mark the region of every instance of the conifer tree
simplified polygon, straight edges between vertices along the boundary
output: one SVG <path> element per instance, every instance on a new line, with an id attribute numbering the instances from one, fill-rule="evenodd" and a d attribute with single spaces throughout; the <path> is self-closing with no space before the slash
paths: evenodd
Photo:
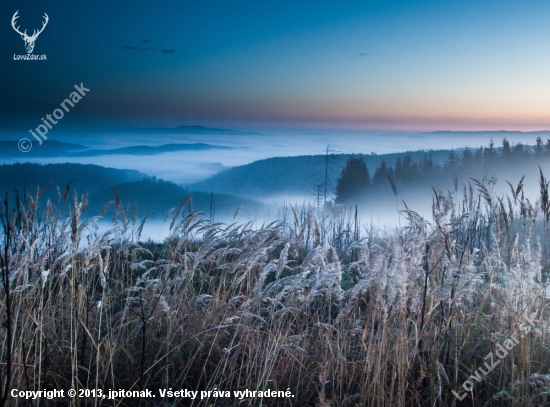
<path id="1" fill-rule="evenodd" d="M 386 160 L 384 158 L 377 168 L 373 176 L 372 183 L 373 186 L 379 187 L 388 184 L 388 175 L 389 171 Z"/>
<path id="2" fill-rule="evenodd" d="M 474 156 L 470 148 L 466 147 L 463 151 L 462 156 L 460 161 L 462 166 L 467 169 L 471 168 L 472 165 L 474 161 Z"/>
<path id="3" fill-rule="evenodd" d="M 451 150 L 447 159 L 444 165 L 445 170 L 448 171 L 453 171 L 457 168 L 459 160 L 454 150 Z"/>
<path id="4" fill-rule="evenodd" d="M 534 154 L 535 158 L 540 159 L 544 154 L 545 149 L 544 145 L 540 136 L 538 136 L 536 140 L 536 144 L 534 147 Z"/>
<path id="5" fill-rule="evenodd" d="M 347 162 L 337 182 L 336 191 L 336 203 L 341 203 L 348 202 L 353 198 L 359 198 L 365 195 L 370 184 L 370 176 L 365 163 L 362 158 L 356 157 L 358 158 L 352 157 Z"/>
<path id="6" fill-rule="evenodd" d="M 497 160 L 497 154 L 496 150 L 494 146 L 494 141 L 491 139 L 490 143 L 488 147 L 485 147 L 484 151 L 483 160 L 485 165 L 490 166 L 494 164 Z"/>
<path id="7" fill-rule="evenodd" d="M 511 159 L 512 153 L 509 141 L 505 138 L 504 138 L 502 142 L 502 148 L 501 157 L 504 162 L 508 161 Z"/>

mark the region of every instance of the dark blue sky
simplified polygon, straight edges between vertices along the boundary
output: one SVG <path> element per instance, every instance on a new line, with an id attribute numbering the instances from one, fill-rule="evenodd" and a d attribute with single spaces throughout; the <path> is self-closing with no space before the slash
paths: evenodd
<path id="1" fill-rule="evenodd" d="M 332 1 L 133 1 L 101 2 L 85 0 L 73 1 L 5 1 L 0 3 L 0 53 L 2 68 L 0 122 L 35 127 L 44 115 L 53 111 L 73 90 L 73 85 L 81 82 L 92 91 L 63 119 L 63 126 L 171 126 L 189 124 L 244 128 L 280 127 L 402 129 L 550 129 L 550 41 L 550 1 L 348 1 L 343 3 Z M 44 11 L 51 19 L 36 41 L 34 55 L 47 54 L 47 61 L 13 61 L 13 54 L 26 54 L 23 41 L 9 23 L 17 9 L 20 16 L 18 24 L 29 33 L 41 26 Z"/>

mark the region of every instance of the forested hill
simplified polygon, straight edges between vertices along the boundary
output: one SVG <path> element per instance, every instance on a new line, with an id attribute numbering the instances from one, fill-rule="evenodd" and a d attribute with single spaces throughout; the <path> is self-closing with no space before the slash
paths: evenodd
<path id="1" fill-rule="evenodd" d="M 280 194 L 319 195 L 321 189 L 324 193 L 325 181 L 330 195 L 336 192 L 338 181 L 346 164 L 352 157 L 359 158 L 364 161 L 368 170 L 365 187 L 380 192 L 390 192 L 390 178 L 399 191 L 403 191 L 433 185 L 438 188 L 457 188 L 459 184 L 467 183 L 471 177 L 478 178 L 495 176 L 503 180 L 518 182 L 522 175 L 526 174 L 531 183 L 537 179 L 538 165 L 546 172 L 550 171 L 550 138 L 543 142 L 540 136 L 534 140 L 534 145 L 511 144 L 505 137 L 497 147 L 492 141 L 488 146 L 475 149 L 466 148 L 455 150 L 419 151 L 385 155 L 326 155 L 276 158 L 263 160 L 224 171 L 191 187 L 196 190 L 213 190 L 217 192 L 227 192 L 247 196 L 266 196 Z"/>
<path id="2" fill-rule="evenodd" d="M 86 208 L 85 216 L 97 216 L 111 202 L 110 208 L 104 215 L 109 218 L 115 209 L 112 203 L 118 201 L 119 205 L 129 211 L 129 217 L 135 213 L 140 219 L 148 214 L 155 214 L 151 217 L 163 219 L 172 208 L 177 208 L 187 197 L 191 197 L 191 209 L 201 210 L 207 217 L 211 216 L 215 219 L 232 219 L 235 212 L 239 210 L 239 219 L 252 219 L 264 209 L 263 205 L 250 199 L 232 195 L 207 192 L 194 192 L 173 183 L 155 179 L 135 170 L 121 170 L 93 165 L 71 164 L 53 164 L 43 165 L 26 163 L 26 164 L 0 165 L 0 194 L 3 199 L 7 194 L 11 204 L 17 195 L 22 199 L 28 194 L 34 199 L 38 190 L 40 191 L 39 204 L 45 204 L 48 198 L 59 208 L 72 203 L 75 191 L 81 200 L 84 193 L 88 192 L 88 204 Z M 184 210 L 189 210 L 189 204 Z"/>
<path id="3" fill-rule="evenodd" d="M 0 158 L 5 158 L 18 157 L 22 159 L 26 159 L 39 157 L 43 158 L 54 157 L 83 157 L 113 155 L 132 155 L 136 156 L 147 155 L 152 155 L 185 151 L 221 150 L 230 149 L 230 147 L 203 143 L 182 143 L 155 145 L 138 145 L 120 148 L 100 149 L 92 149 L 82 145 L 59 142 L 54 140 L 50 140 L 39 148 L 33 148 L 28 151 L 22 151 L 19 147 L 18 140 L 0 140 Z"/>
<path id="4" fill-rule="evenodd" d="M 68 156 L 75 152 L 88 149 L 85 146 L 77 144 L 65 143 L 53 140 L 49 140 L 41 144 L 40 148 L 33 148 L 27 151 L 23 151 L 19 148 L 18 140 L 0 140 L 0 158 L 15 157 L 19 157 L 23 159 L 26 159 L 38 157 L 51 157 Z"/>
<path id="5" fill-rule="evenodd" d="M 63 193 L 68 183 L 71 182 L 70 188 L 82 193 L 86 190 L 92 193 L 116 184 L 140 180 L 147 176 L 139 171 L 107 168 L 96 165 L 70 164 L 50 164 L 44 165 L 29 163 L 0 165 L 0 192 L 3 198 L 7 192 L 12 196 L 17 189 L 21 195 L 25 191 L 34 195 L 36 188 L 51 185 L 47 190 L 53 190 L 57 196 L 57 185 Z"/>
<path id="6" fill-rule="evenodd" d="M 245 165 L 223 171 L 203 181 L 194 184 L 189 188 L 199 191 L 207 191 L 224 192 L 247 196 L 287 193 L 307 194 L 313 191 L 316 185 L 324 184 L 325 172 L 329 172 L 327 177 L 335 182 L 349 157 L 356 156 L 363 158 L 372 175 L 383 161 L 393 167 L 398 159 L 404 160 L 408 155 L 413 162 L 418 162 L 428 155 L 435 164 L 443 164 L 448 157 L 451 150 L 433 150 L 379 155 L 350 154 L 324 155 L 314 155 L 291 157 L 278 157 L 261 160 Z"/>
<path id="7" fill-rule="evenodd" d="M 207 192 L 194 192 L 173 183 L 161 180 L 151 179 L 146 179 L 139 181 L 120 184 L 100 191 L 90 195 L 87 210 L 89 214 L 99 214 L 108 202 L 112 202 L 105 216 L 111 216 L 115 207 L 113 203 L 118 199 L 131 215 L 135 212 L 140 219 L 151 213 L 151 218 L 164 219 L 171 209 L 177 208 L 185 200 L 185 206 L 182 213 L 186 213 L 190 210 L 201 210 L 206 217 L 216 220 L 221 219 L 225 221 L 233 218 L 237 211 L 240 219 L 252 219 L 264 210 L 264 206 L 254 200 L 228 194 L 215 194 Z"/>

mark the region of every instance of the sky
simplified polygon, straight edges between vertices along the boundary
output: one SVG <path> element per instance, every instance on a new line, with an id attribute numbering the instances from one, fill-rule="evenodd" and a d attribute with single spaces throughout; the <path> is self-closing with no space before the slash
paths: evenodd
<path id="1" fill-rule="evenodd" d="M 62 126 L 102 128 L 195 125 L 244 129 L 277 128 L 403 130 L 541 130 L 550 128 L 550 1 L 426 1 L 327 1 L 291 0 L 265 1 L 237 0 L 227 1 L 145 0 L 101 2 L 87 0 L 29 1 L 6 0 L 0 3 L 0 56 L 1 60 L 0 103 L 0 125 L 36 127 L 44 115 L 53 111 L 74 89 L 74 85 L 82 83 L 91 91 L 64 117 Z M 17 10 L 20 14 L 16 24 L 29 33 L 42 26 L 44 12 L 50 17 L 47 25 L 35 42 L 34 55 L 47 55 L 47 61 L 14 61 L 14 55 L 26 55 L 25 44 L 9 23 Z"/>

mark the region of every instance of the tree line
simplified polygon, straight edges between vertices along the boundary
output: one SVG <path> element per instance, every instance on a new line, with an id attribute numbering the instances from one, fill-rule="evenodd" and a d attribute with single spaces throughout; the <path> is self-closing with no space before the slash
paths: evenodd
<path id="1" fill-rule="evenodd" d="M 430 152 L 426 152 L 420 160 L 414 162 L 410 155 L 406 155 L 402 158 L 398 157 L 393 166 L 388 164 L 385 159 L 378 165 L 372 177 L 363 159 L 358 156 L 350 158 L 346 163 L 337 181 L 335 192 L 335 203 L 348 203 L 352 199 L 363 199 L 373 192 L 391 188 L 409 189 L 421 185 L 440 183 L 447 183 L 456 179 L 458 173 L 464 176 L 478 176 L 483 173 L 488 173 L 507 166 L 524 164 L 528 162 L 542 163 L 546 159 L 550 159 L 550 138 L 545 142 L 538 136 L 535 145 L 531 146 L 520 143 L 511 144 L 505 137 L 500 147 L 496 147 L 492 139 L 488 146 L 476 149 L 466 148 L 459 152 L 451 150 L 446 160 L 442 163 L 435 162 Z"/>

